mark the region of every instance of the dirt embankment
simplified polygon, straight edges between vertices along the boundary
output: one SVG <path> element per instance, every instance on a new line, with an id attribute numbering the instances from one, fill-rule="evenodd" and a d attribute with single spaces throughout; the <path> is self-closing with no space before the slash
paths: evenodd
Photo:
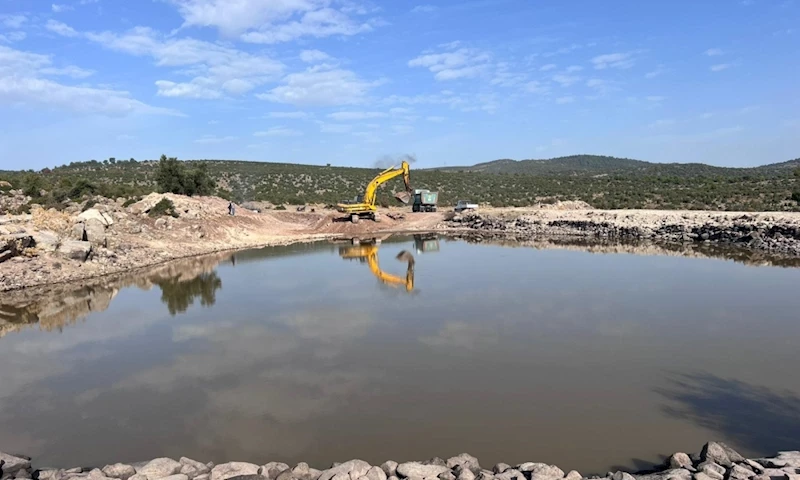
<path id="1" fill-rule="evenodd" d="M 355 224 L 343 220 L 338 213 L 318 207 L 307 207 L 304 212 L 271 210 L 260 213 L 238 207 L 234 217 L 227 214 L 228 201 L 214 197 L 187 197 L 170 194 L 151 194 L 137 203 L 124 207 L 122 202 L 104 199 L 83 213 L 74 207 L 64 213 L 35 207 L 29 215 L 0 215 L 0 291 L 4 291 L 91 278 L 159 264 L 176 259 L 229 250 L 284 244 L 345 236 L 360 236 L 395 231 L 418 231 L 431 230 L 444 219 L 442 214 L 411 214 L 394 211 L 380 222 L 362 222 Z M 146 213 L 164 197 L 173 202 L 178 217 L 164 216 L 153 219 Z"/>
<path id="2" fill-rule="evenodd" d="M 260 213 L 239 207 L 234 217 L 227 214 L 228 201 L 214 197 L 187 197 L 169 194 L 152 194 L 127 207 L 120 201 L 104 200 L 83 212 L 76 206 L 64 212 L 35 208 L 30 215 L 0 215 L 0 291 L 82 280 L 164 263 L 171 260 L 230 250 L 341 237 L 360 237 L 399 232 L 450 232 L 474 234 L 484 238 L 500 238 L 516 241 L 564 237 L 612 241 L 643 241 L 681 245 L 728 245 L 773 255 L 800 258 L 800 213 L 744 213 L 685 211 L 599 211 L 581 203 L 545 205 L 539 208 L 511 209 L 481 209 L 480 213 L 455 214 L 451 212 L 410 213 L 407 208 L 385 211 L 380 222 L 364 221 L 354 225 L 335 212 L 318 206 L 307 206 L 303 212 L 267 210 Z M 163 197 L 173 202 L 178 217 L 165 216 L 153 218 L 147 214 Z"/>

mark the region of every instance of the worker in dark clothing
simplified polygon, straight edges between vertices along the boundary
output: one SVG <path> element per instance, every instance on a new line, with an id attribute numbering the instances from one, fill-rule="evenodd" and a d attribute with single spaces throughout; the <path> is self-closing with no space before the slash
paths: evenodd
<path id="1" fill-rule="evenodd" d="M 235 207 L 233 203 L 231 202 L 229 202 L 228 211 L 229 209 L 229 215 L 233 216 L 234 214 L 235 216 Z"/>

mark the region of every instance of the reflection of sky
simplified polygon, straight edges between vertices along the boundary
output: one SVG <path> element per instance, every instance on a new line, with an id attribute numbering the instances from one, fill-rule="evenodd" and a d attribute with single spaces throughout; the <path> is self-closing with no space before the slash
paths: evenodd
<path id="1" fill-rule="evenodd" d="M 591 471 L 609 468 L 608 462 L 629 464 L 631 456 L 656 461 L 656 454 L 696 449 L 719 432 L 663 415 L 656 387 L 673 372 L 698 371 L 764 386 L 800 391 L 800 379 L 795 374 L 800 326 L 796 321 L 798 270 L 748 267 L 726 261 L 581 253 L 441 242 L 441 252 L 416 254 L 415 295 L 381 287 L 365 263 L 341 259 L 329 245 L 284 257 L 250 255 L 247 261 L 221 264 L 216 271 L 223 282 L 212 307 L 191 306 L 186 313 L 170 318 L 157 290 L 123 289 L 108 309 L 60 332 L 25 331 L 0 339 L 0 451 L 23 451 L 46 463 L 69 466 L 185 455 L 203 460 L 309 461 L 316 465 L 357 457 L 374 462 L 445 456 L 468 450 L 486 462 L 540 460 Z M 406 264 L 394 258 L 403 249 L 414 251 L 412 242 L 383 244 L 379 251 L 381 269 L 404 277 Z"/>

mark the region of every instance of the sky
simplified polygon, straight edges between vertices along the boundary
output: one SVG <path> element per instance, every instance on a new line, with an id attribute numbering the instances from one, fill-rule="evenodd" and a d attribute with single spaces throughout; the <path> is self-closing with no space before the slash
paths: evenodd
<path id="1" fill-rule="evenodd" d="M 800 0 L 389 0 L 21 0 L 0 0 L 0 169 L 36 169 L 77 161 L 109 158 L 157 159 L 162 153 L 184 159 L 230 159 L 368 167 L 388 155 L 414 154 L 419 167 L 467 165 L 502 158 L 549 158 L 574 154 L 603 154 L 660 162 L 701 162 L 725 166 L 752 166 L 800 158 Z"/>

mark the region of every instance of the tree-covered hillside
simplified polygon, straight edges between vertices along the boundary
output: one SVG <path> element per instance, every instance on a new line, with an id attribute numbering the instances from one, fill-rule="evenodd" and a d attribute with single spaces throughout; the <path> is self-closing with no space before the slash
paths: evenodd
<path id="1" fill-rule="evenodd" d="M 440 204 L 450 205 L 461 199 L 497 206 L 523 206 L 559 200 L 582 200 L 598 208 L 640 208 L 750 210 L 800 210 L 800 159 L 756 168 L 726 168 L 697 164 L 657 164 L 634 160 L 584 155 L 547 160 L 501 160 L 468 167 L 415 170 L 412 164 L 412 183 L 415 188 L 426 188 L 440 191 Z M 355 197 L 377 173 L 377 169 L 216 160 L 184 161 L 185 171 L 195 171 L 201 162 L 209 175 L 216 183 L 216 193 L 239 201 L 258 200 L 281 204 L 332 204 Z M 30 194 L 40 191 L 55 192 L 34 200 L 54 206 L 65 199 L 94 194 L 106 196 L 132 198 L 157 190 L 158 161 L 111 160 L 82 162 L 37 172 L 0 172 L 0 180 L 6 180 Z M 402 188 L 402 180 L 393 180 L 382 188 L 378 200 L 385 205 L 393 204 L 392 194 Z"/>

